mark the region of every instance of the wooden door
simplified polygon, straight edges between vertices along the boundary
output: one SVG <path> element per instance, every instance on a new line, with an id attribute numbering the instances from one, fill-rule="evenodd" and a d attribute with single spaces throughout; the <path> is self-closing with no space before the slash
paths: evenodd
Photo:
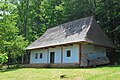
<path id="1" fill-rule="evenodd" d="M 54 63 L 55 52 L 50 52 L 50 63 Z"/>

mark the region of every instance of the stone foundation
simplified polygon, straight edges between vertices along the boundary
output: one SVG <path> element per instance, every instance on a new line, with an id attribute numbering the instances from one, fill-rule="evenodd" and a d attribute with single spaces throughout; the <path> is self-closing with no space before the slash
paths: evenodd
<path id="1" fill-rule="evenodd" d="M 23 67 L 26 68 L 50 68 L 48 67 L 55 68 L 76 68 L 81 66 L 79 64 L 69 63 L 65 63 L 63 64 L 24 64 Z"/>

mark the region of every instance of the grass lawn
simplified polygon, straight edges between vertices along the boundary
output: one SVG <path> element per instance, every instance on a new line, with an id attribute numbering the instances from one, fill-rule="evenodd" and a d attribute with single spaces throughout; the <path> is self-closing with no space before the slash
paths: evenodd
<path id="1" fill-rule="evenodd" d="M 23 68 L 13 69 L 9 69 L 5 71 L 0 71 L 0 80 L 120 80 L 120 66 L 104 66 L 106 67 L 90 68 L 72 68 L 74 69 L 70 68 Z M 66 75 L 65 78 L 60 78 L 61 75 Z"/>

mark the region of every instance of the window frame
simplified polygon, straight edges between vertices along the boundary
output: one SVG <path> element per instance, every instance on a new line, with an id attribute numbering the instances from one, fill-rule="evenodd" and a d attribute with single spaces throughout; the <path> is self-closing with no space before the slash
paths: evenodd
<path id="1" fill-rule="evenodd" d="M 38 59 L 38 53 L 35 53 L 35 59 Z"/>
<path id="2" fill-rule="evenodd" d="M 40 53 L 39 55 L 39 59 L 42 59 L 43 57 L 43 53 Z"/>
<path id="3" fill-rule="evenodd" d="M 66 57 L 71 57 L 71 50 L 67 50 L 66 53 Z"/>

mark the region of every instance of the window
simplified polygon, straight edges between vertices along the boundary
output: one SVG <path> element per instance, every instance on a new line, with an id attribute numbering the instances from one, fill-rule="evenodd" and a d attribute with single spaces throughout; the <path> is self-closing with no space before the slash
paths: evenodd
<path id="1" fill-rule="evenodd" d="M 38 53 L 35 54 L 35 59 L 38 59 Z"/>
<path id="2" fill-rule="evenodd" d="M 71 55 L 71 51 L 69 49 L 67 52 L 67 57 L 70 57 Z"/>
<path id="3" fill-rule="evenodd" d="M 41 59 L 42 58 L 42 54 L 41 52 L 39 58 Z"/>

